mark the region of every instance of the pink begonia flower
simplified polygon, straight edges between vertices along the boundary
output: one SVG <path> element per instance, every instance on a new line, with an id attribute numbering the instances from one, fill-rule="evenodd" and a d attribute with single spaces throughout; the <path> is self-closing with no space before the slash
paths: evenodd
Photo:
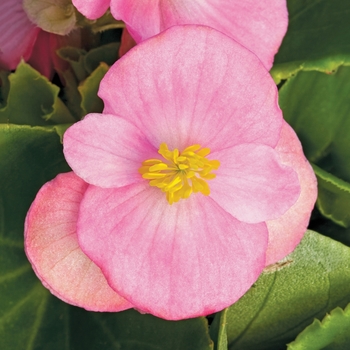
<path id="1" fill-rule="evenodd" d="M 23 9 L 22 4 L 22 0 L 6 0 L 0 2 L 0 69 L 15 70 L 21 59 L 23 59 L 28 62 L 38 71 L 49 79 L 53 77 L 54 71 L 62 72 L 68 68 L 68 64 L 57 56 L 56 50 L 62 47 L 72 45 L 81 46 L 80 31 L 75 31 L 66 36 L 61 36 L 43 31 L 32 23 Z"/>
<path id="2" fill-rule="evenodd" d="M 288 15 L 286 0 L 175 0 L 144 0 L 140 1 L 130 0 L 72 0 L 73 4 L 82 14 L 91 19 L 95 19 L 103 15 L 110 5 L 111 14 L 117 19 L 123 20 L 133 39 L 138 43 L 157 34 L 174 25 L 193 24 L 206 25 L 218 30 L 234 39 L 256 54 L 269 70 L 272 66 L 273 61 L 287 29 L 288 21 Z M 121 53 L 125 51 L 122 43 Z"/>
<path id="3" fill-rule="evenodd" d="M 90 309 L 97 303 L 88 289 L 86 298 L 74 293 L 76 286 L 68 283 L 79 275 L 80 264 L 91 264 L 92 274 L 86 274 L 86 281 L 101 279 L 100 270 L 115 294 L 116 305 L 106 305 L 105 310 L 133 307 L 166 319 L 174 320 L 205 315 L 221 310 L 238 300 L 256 280 L 266 265 L 266 261 L 273 262 L 289 253 L 300 241 L 315 200 L 315 177 L 301 150 L 300 143 L 292 130 L 283 120 L 277 101 L 277 89 L 267 70 L 254 54 L 218 31 L 203 26 L 182 26 L 173 28 L 137 46 L 112 66 L 101 82 L 99 93 L 105 104 L 104 114 L 90 114 L 67 130 L 64 136 L 64 154 L 74 173 L 60 175 L 41 189 L 28 213 L 25 231 L 26 252 L 38 276 L 53 293 L 74 304 Z M 288 244 L 273 242 L 278 224 L 294 227 L 287 232 Z M 53 267 L 75 249 L 78 257 L 57 265 L 58 276 L 68 275 L 66 282 L 57 278 Z M 312 187 L 310 200 L 301 192 Z M 57 194 L 72 189 L 74 196 Z M 72 239 L 67 244 L 60 239 L 68 236 Z M 275 221 L 272 232 L 270 237 L 269 224 Z M 103 293 L 109 293 L 103 281 Z M 107 302 L 106 294 L 100 297 Z M 61 203 L 55 205 L 54 198 Z"/>

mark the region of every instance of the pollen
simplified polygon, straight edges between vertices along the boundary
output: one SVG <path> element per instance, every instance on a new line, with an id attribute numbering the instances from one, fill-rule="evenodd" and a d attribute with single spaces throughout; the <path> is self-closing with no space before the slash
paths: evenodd
<path id="1" fill-rule="evenodd" d="M 143 178 L 149 180 L 149 184 L 162 190 L 166 195 L 169 205 L 180 200 L 189 198 L 192 193 L 200 192 L 206 196 L 210 194 L 210 189 L 207 181 L 215 178 L 216 176 L 212 171 L 218 169 L 220 165 L 219 160 L 211 160 L 206 158 L 210 153 L 210 148 L 203 148 L 198 144 L 193 145 L 186 148 L 180 153 L 178 149 L 170 151 L 166 143 L 162 143 L 158 152 L 164 159 L 149 159 L 143 162 L 139 170 Z"/>

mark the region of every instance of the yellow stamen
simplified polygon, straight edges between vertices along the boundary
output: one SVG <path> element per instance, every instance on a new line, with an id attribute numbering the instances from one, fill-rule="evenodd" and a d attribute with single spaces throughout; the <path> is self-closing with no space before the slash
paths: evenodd
<path id="1" fill-rule="evenodd" d="M 160 145 L 158 153 L 163 156 L 164 160 L 156 159 L 151 159 L 145 160 L 139 170 L 143 178 L 150 180 L 149 184 L 162 190 L 165 194 L 170 205 L 182 199 L 189 198 L 192 193 L 200 192 L 205 195 L 210 195 L 210 189 L 207 180 L 215 179 L 216 175 L 212 171 L 218 169 L 221 163 L 217 160 L 210 160 L 205 157 L 210 154 L 210 148 L 202 148 L 197 144 L 187 147 L 181 154 L 177 148 L 170 152 L 165 142 Z"/>

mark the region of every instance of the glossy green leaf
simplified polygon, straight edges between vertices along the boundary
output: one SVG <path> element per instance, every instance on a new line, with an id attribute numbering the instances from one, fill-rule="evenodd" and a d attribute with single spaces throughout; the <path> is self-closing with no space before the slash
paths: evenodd
<path id="1" fill-rule="evenodd" d="M 216 322 L 213 323 L 210 328 L 210 333 L 211 337 L 214 341 L 214 350 L 228 350 L 227 326 L 227 318 L 228 308 L 226 308 L 216 315 Z"/>
<path id="2" fill-rule="evenodd" d="M 143 315 L 133 310 L 113 314 L 89 312 L 66 304 L 50 294 L 36 277 L 24 253 L 23 242 L 23 226 L 26 213 L 40 187 L 59 173 L 70 171 L 63 157 L 60 136 L 67 126 L 36 127 L 2 124 L 0 128 L 0 293 L 0 349 L 25 350 L 107 350 L 166 349 L 211 350 L 213 345 L 208 334 L 208 327 L 206 318 L 200 318 L 176 322 L 165 321 L 149 315 Z"/>
<path id="3" fill-rule="evenodd" d="M 69 170 L 62 154 L 62 145 L 54 127 L 36 127 L 1 124 L 0 131 L 0 263 L 0 349 L 34 349 L 37 339 L 48 344 L 47 349 L 61 349 L 63 344 L 61 340 L 65 327 L 62 317 L 64 309 L 56 310 L 52 309 L 48 299 L 52 298 L 49 292 L 45 290 L 35 276 L 24 254 L 23 245 L 23 228 L 25 215 L 36 193 L 43 183 L 53 178 L 57 173 Z M 44 321 L 46 332 L 38 332 Z M 57 333 L 49 332 L 53 327 L 57 327 Z"/>
<path id="4" fill-rule="evenodd" d="M 308 70 L 317 70 L 325 72 L 331 72 L 345 62 L 349 62 L 350 56 L 349 34 L 350 28 L 350 0 L 288 0 L 289 24 L 288 31 L 283 41 L 279 51 L 275 58 L 275 63 L 271 72 L 277 82 L 282 79 L 286 79 L 301 69 Z"/>
<path id="5" fill-rule="evenodd" d="M 117 350 L 121 349 L 126 350 L 161 350 L 165 349 L 170 350 L 213 350 L 213 345 L 208 335 L 208 327 L 206 318 L 201 318 L 179 321 L 166 321 L 150 315 L 143 315 L 134 310 L 128 310 L 120 313 L 106 314 L 87 312 L 81 309 L 71 308 L 71 343 L 73 349 L 89 349 L 93 350 L 106 349 Z"/>
<path id="6" fill-rule="evenodd" d="M 346 228 L 350 226 L 350 184 L 344 181 L 314 165 L 313 168 L 317 177 L 318 185 L 318 196 L 316 204 L 322 214 L 336 223 Z"/>
<path id="7" fill-rule="evenodd" d="M 349 213 L 349 193 L 350 171 L 350 120 L 349 116 L 350 110 L 349 100 L 350 90 L 350 66 L 341 66 L 335 73 L 327 74 L 315 71 L 301 71 L 295 76 L 289 79 L 281 88 L 279 92 L 279 100 L 285 119 L 296 131 L 302 143 L 305 154 L 309 160 L 317 165 L 320 195 L 317 204 L 321 212 L 331 219 L 345 227 L 349 226 L 350 222 Z"/>
<path id="8" fill-rule="evenodd" d="M 335 73 L 327 74 L 314 71 L 310 72 L 301 71 L 295 76 L 289 79 L 281 88 L 279 94 L 279 101 L 285 119 L 294 129 L 297 133 L 303 145 L 305 154 L 310 161 L 333 173 L 342 178 L 350 180 L 350 163 L 343 160 L 349 159 L 350 151 L 350 140 L 348 136 L 350 128 L 350 120 L 348 117 L 350 110 L 349 100 L 350 88 L 350 67 L 342 66 Z"/>
<path id="9" fill-rule="evenodd" d="M 285 349 L 285 345 L 291 341 L 316 317 L 322 317 L 337 306 L 343 307 L 349 303 L 350 297 L 350 248 L 345 246 L 338 242 L 308 230 L 300 245 L 297 246 L 296 250 L 282 261 L 266 268 L 264 272 L 248 292 L 236 303 L 229 308 L 227 315 L 227 328 L 228 342 L 230 350 L 242 349 L 246 350 L 273 349 Z M 220 321 L 220 314 L 214 320 L 214 324 Z"/>
<path id="10" fill-rule="evenodd" d="M 101 113 L 103 109 L 104 105 L 102 100 L 97 96 L 97 94 L 101 80 L 109 69 L 108 65 L 102 62 L 91 74 L 91 75 L 87 78 L 79 85 L 78 89 L 80 93 L 81 97 L 81 105 L 82 111 L 84 115 L 94 112 L 97 113 Z"/>
<path id="11" fill-rule="evenodd" d="M 338 241 L 350 247 L 350 228 L 345 228 L 335 223 L 320 213 L 317 207 L 313 211 L 311 217 L 310 223 L 309 225 L 309 229 L 313 230 Z"/>
<path id="12" fill-rule="evenodd" d="M 86 71 L 90 74 L 103 62 L 110 66 L 115 62 L 118 58 L 119 43 L 114 42 L 104 45 L 100 46 L 89 51 L 87 53 L 84 57 L 84 64 Z"/>
<path id="13" fill-rule="evenodd" d="M 64 47 L 57 50 L 57 55 L 69 63 L 73 71 L 78 82 L 83 80 L 88 76 L 88 72 L 86 70 L 84 66 L 84 57 L 86 53 L 87 52 L 83 49 L 75 47 Z"/>
<path id="14" fill-rule="evenodd" d="M 0 110 L 0 123 L 6 123 L 39 126 L 58 124 L 71 123 L 75 121 L 68 109 L 58 96 L 59 92 L 59 88 L 50 82 L 43 76 L 29 65 L 23 62 L 21 62 L 14 73 L 9 74 L 9 87 L 6 87 L 6 102 L 4 101 L 3 106 Z"/>
<path id="15" fill-rule="evenodd" d="M 288 345 L 287 350 L 317 350 L 321 349 L 334 350 L 346 350 L 350 348 L 350 304 L 347 306 L 344 311 L 338 307 L 333 310 L 328 314 L 324 318 L 321 323 L 318 319 L 315 319 L 313 323 L 302 331 L 294 341 Z"/>
<path id="16" fill-rule="evenodd" d="M 75 48 L 64 48 L 59 50 L 59 55 L 70 63 L 72 70 L 67 70 L 64 74 L 65 85 L 64 90 L 68 108 L 77 119 L 80 119 L 88 113 L 95 112 L 102 112 L 103 106 L 103 102 L 97 95 L 100 82 L 103 77 L 108 70 L 108 66 L 112 64 L 116 61 L 118 53 L 119 43 L 110 43 L 91 50 L 87 52 L 83 50 Z"/>
<path id="17" fill-rule="evenodd" d="M 106 63 L 107 65 L 111 65 L 117 60 L 118 56 L 119 43 L 111 43 L 109 44 L 103 45 L 88 51 L 79 48 L 71 47 L 65 47 L 58 50 L 58 55 L 63 59 L 67 61 L 71 66 L 78 82 L 80 82 L 87 78 L 102 62 Z"/>

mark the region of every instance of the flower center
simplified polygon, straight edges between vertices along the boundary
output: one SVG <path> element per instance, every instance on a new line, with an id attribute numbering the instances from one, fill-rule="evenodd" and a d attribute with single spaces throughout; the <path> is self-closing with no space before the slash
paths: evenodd
<path id="1" fill-rule="evenodd" d="M 158 153 L 163 156 L 164 160 L 156 159 L 149 159 L 143 162 L 139 171 L 144 179 L 150 180 L 149 184 L 159 188 L 166 193 L 166 198 L 170 204 L 189 197 L 193 193 L 200 192 L 205 195 L 210 195 L 210 190 L 207 181 L 217 177 L 211 172 L 220 166 L 219 160 L 210 160 L 205 157 L 210 153 L 210 148 L 202 148 L 197 144 L 187 147 L 181 154 L 177 148 L 170 152 L 165 142 L 160 145 Z"/>

